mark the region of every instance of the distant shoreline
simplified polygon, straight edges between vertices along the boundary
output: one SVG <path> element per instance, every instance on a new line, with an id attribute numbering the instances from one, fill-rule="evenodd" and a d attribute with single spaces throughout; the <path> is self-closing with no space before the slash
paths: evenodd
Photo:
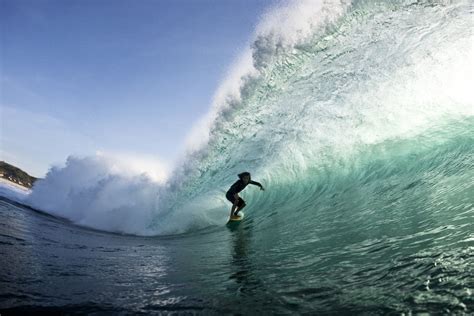
<path id="1" fill-rule="evenodd" d="M 13 186 L 19 189 L 27 191 L 31 190 L 31 188 L 19 184 L 2 177 L 0 177 L 0 182 L 5 183 L 5 184 Z"/>
<path id="2" fill-rule="evenodd" d="M 0 161 L 0 179 L 8 182 L 3 182 L 6 183 L 11 184 L 16 187 L 21 188 L 31 189 L 34 183 L 38 178 L 31 176 L 27 173 L 19 168 L 4 161 Z"/>

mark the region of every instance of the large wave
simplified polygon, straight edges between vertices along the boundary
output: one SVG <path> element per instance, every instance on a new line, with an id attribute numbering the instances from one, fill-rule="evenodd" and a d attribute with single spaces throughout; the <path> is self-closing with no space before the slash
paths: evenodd
<path id="1" fill-rule="evenodd" d="M 175 233 L 225 223 L 229 206 L 224 197 L 225 190 L 235 181 L 236 174 L 246 169 L 269 189 L 259 196 L 249 188 L 243 195 L 249 200 L 248 209 L 256 219 L 266 213 L 305 208 L 316 203 L 313 199 L 327 200 L 340 192 L 342 183 L 357 179 L 353 184 L 372 186 L 370 169 L 367 162 L 386 161 L 388 165 L 404 160 L 395 151 L 435 153 L 436 144 L 447 150 L 459 137 L 464 140 L 462 148 L 471 141 L 464 132 L 472 129 L 473 93 L 469 86 L 473 79 L 473 60 L 471 7 L 468 1 L 352 1 L 298 1 L 275 8 L 266 14 L 257 28 L 251 45 L 242 55 L 217 91 L 210 112 L 191 133 L 189 150 L 164 183 L 155 183 L 145 176 L 124 175 L 112 170 L 110 163 L 100 157 L 70 158 L 64 168 L 52 168 L 45 179 L 37 182 L 26 202 L 32 206 L 72 220 L 79 224 L 104 230 L 146 235 Z M 391 169 L 385 165 L 376 172 L 383 180 Z M 440 151 L 433 158 L 442 167 L 444 159 L 438 159 Z M 378 199 L 375 193 L 366 198 Z"/>

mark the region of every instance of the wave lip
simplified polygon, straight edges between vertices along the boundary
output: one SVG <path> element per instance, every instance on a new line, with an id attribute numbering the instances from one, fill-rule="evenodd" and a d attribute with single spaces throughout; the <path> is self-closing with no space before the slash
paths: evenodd
<path id="1" fill-rule="evenodd" d="M 330 26 L 346 13 L 351 5 L 351 1 L 343 0 L 320 1 L 303 0 L 283 3 L 270 9 L 262 17 L 260 22 L 257 26 L 249 45 L 231 67 L 226 77 L 219 86 L 214 96 L 210 112 L 197 123 L 188 138 L 188 149 L 192 152 L 201 149 L 207 145 L 214 130 L 219 128 L 219 121 L 226 118 L 230 113 L 241 106 L 247 96 L 253 89 L 254 84 L 276 61 L 280 56 L 290 53 L 296 48 L 311 39 L 317 34 L 323 34 L 326 28 Z"/>

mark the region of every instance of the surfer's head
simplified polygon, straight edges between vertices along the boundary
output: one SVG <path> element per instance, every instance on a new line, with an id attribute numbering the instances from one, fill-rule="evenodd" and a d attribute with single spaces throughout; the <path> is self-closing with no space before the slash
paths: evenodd
<path id="1" fill-rule="evenodd" d="M 248 172 L 244 172 L 239 174 L 238 175 L 238 176 L 240 180 L 244 181 L 244 183 L 246 183 L 250 182 L 251 176 L 252 175 Z"/>

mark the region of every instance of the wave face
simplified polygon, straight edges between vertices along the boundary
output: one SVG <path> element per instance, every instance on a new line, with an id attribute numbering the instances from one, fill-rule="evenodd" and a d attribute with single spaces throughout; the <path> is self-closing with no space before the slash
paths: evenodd
<path id="1" fill-rule="evenodd" d="M 37 183 L 27 200 L 30 205 L 73 220 L 79 224 L 105 230 L 144 235 L 176 234 L 225 223 L 231 206 L 223 196 L 240 171 L 250 171 L 254 179 L 265 184 L 265 193 L 250 187 L 241 193 L 247 204 L 246 214 L 263 230 L 279 222 L 281 231 L 292 236 L 293 242 L 314 238 L 331 227 L 336 230 L 409 230 L 417 223 L 420 229 L 432 230 L 432 222 L 441 222 L 457 213 L 464 220 L 473 210 L 474 146 L 474 95 L 470 86 L 474 79 L 472 7 L 468 1 L 303 1 L 276 8 L 267 14 L 256 31 L 252 46 L 246 51 L 217 92 L 212 109 L 195 133 L 200 140 L 164 184 L 156 184 L 143 177 L 127 177 L 110 171 L 110 166 L 98 158 L 70 159 L 65 168 L 52 169 L 44 180 Z"/>

